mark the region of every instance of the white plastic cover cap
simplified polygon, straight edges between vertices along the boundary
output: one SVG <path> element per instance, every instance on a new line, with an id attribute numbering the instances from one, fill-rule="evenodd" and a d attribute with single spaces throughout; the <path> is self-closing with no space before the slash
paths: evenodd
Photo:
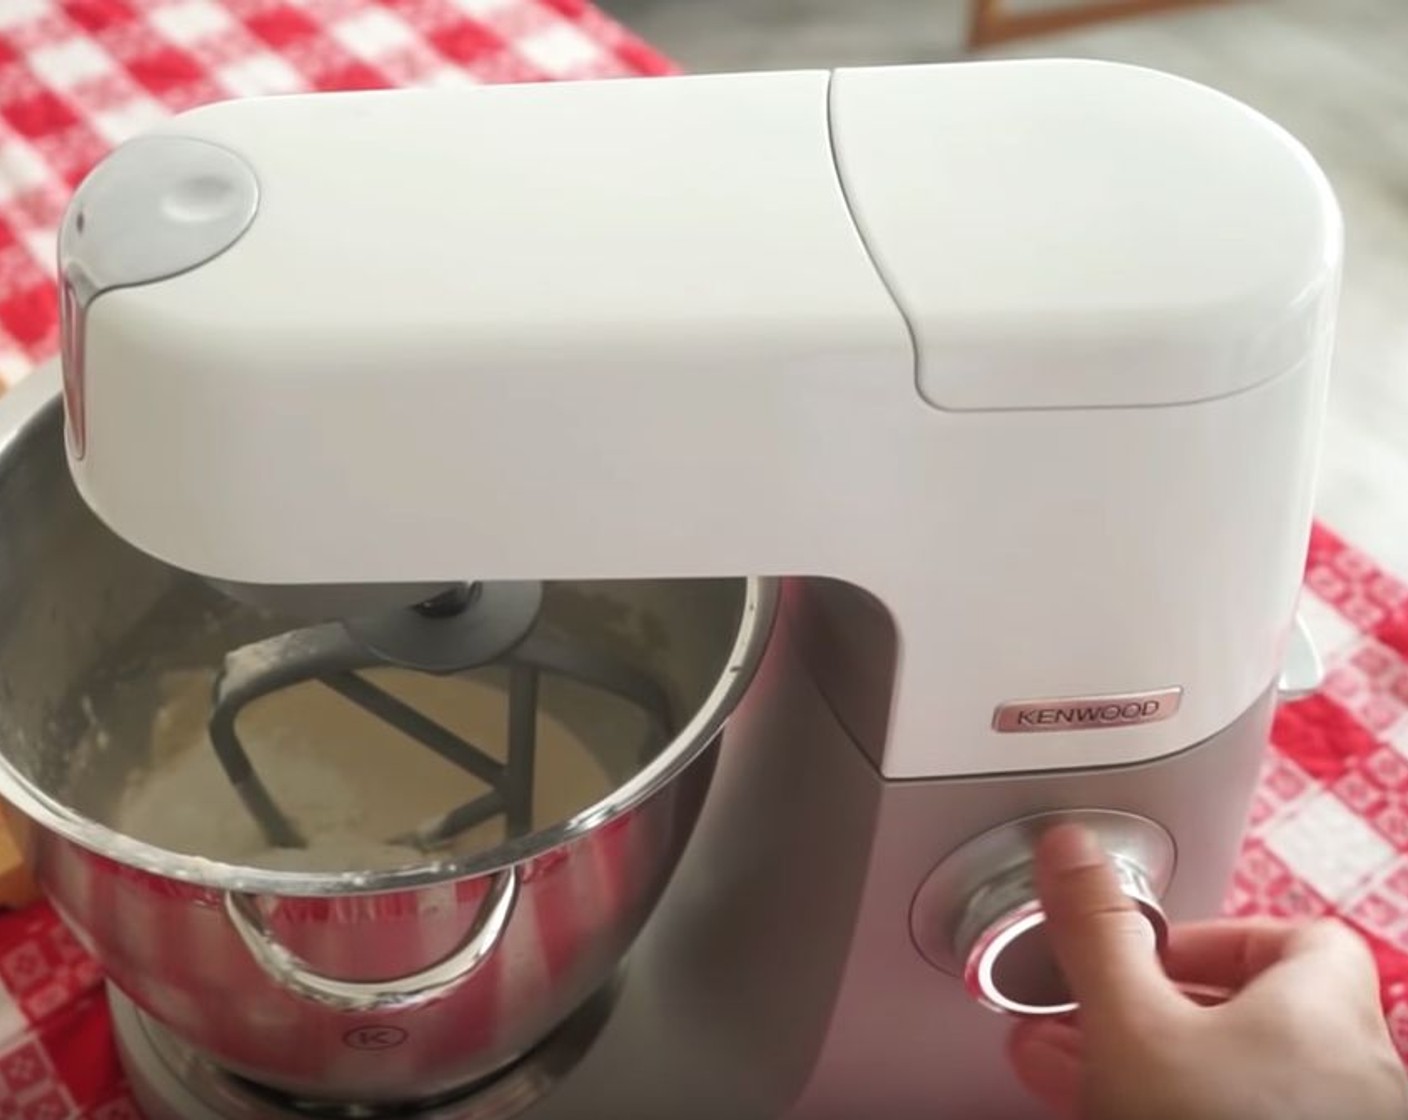
<path id="1" fill-rule="evenodd" d="M 1303 358 L 1324 326 L 1341 238 L 1340 219 L 1329 186 L 1305 150 L 1283 130 L 1238 102 L 1196 83 L 1141 68 L 1083 60 L 839 71 L 832 87 L 832 120 L 839 167 L 856 220 L 916 339 L 919 390 L 931 404 L 948 409 L 1069 408 L 1171 404 L 1226 396 L 1275 377 Z"/>

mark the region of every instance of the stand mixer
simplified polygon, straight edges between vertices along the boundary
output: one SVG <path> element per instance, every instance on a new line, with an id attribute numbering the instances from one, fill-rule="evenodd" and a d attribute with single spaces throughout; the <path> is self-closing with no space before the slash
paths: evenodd
<path id="1" fill-rule="evenodd" d="M 1002 1058 L 1010 1018 L 1072 1009 L 1045 945 L 1031 881 L 1031 842 L 1052 820 L 1079 819 L 1096 831 L 1153 926 L 1219 911 L 1277 703 L 1316 684 L 1316 658 L 1296 620 L 1340 270 L 1339 212 L 1322 173 L 1286 132 L 1221 94 L 1151 70 L 1084 62 L 1038 61 L 284 97 L 208 106 L 166 122 L 101 164 L 76 195 L 62 234 L 64 431 L 72 483 L 107 531 L 158 564 L 307 621 L 226 660 L 211 725 L 234 728 L 233 709 L 267 691 L 380 663 L 449 674 L 506 655 L 528 676 L 556 670 L 626 699 L 645 718 L 647 759 L 689 729 L 692 708 L 586 642 L 559 657 L 534 644 L 534 588 L 562 581 L 751 581 L 742 617 L 765 619 L 722 671 L 742 673 L 698 823 L 611 982 L 580 993 L 549 1037 L 464 1093 L 434 1098 L 408 1083 L 396 1114 L 448 1120 L 830 1120 L 1037 1116 Z M 334 1092 L 272 1093 L 255 1068 L 233 1073 L 115 979 L 112 996 L 126 1068 L 149 1115 L 193 1120 L 379 1113 Z M 228 735 L 211 734 L 227 773 L 270 842 L 296 846 L 299 835 Z M 359 1061 L 374 1066 L 418 1041 L 357 1018 Z M 483 804 L 397 839 L 425 852 L 481 818 Z M 15 778 L 4 792 L 50 831 L 64 822 Z M 41 383 L 10 409 L 53 407 L 56 385 Z M 480 925 L 508 920 L 513 891 L 503 888 Z M 43 858 L 40 877 L 61 901 L 73 891 Z"/>

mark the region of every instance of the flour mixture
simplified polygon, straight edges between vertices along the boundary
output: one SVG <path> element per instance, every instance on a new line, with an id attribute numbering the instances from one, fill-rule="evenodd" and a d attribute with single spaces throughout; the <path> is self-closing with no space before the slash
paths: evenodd
<path id="1" fill-rule="evenodd" d="M 305 849 L 271 849 L 223 772 L 207 735 L 213 674 L 186 670 L 163 677 L 164 697 L 152 722 L 151 764 L 131 776 L 107 823 L 129 836 L 169 849 L 225 862 L 298 871 L 378 870 L 428 861 L 427 853 L 386 842 L 485 793 L 488 786 L 316 682 L 306 682 L 255 702 L 241 716 L 239 732 L 255 768 L 308 843 Z M 503 674 L 494 669 L 446 679 L 389 668 L 367 672 L 367 677 L 502 762 L 507 738 Z M 604 796 L 612 788 L 603 768 L 577 737 L 551 716 L 539 711 L 534 798 L 534 828 L 563 820 Z M 445 854 L 465 854 L 493 846 L 505 839 L 503 818 L 495 818 L 455 838 Z"/>

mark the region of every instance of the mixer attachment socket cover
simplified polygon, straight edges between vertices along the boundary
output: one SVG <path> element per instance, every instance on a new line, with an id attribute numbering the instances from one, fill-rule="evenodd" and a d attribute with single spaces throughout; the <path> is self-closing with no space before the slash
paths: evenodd
<path id="1" fill-rule="evenodd" d="M 89 173 L 70 201 L 58 232 L 58 265 L 66 434 L 70 453 L 81 460 L 86 452 L 86 337 L 88 312 L 93 302 L 107 291 L 157 282 L 185 273 L 219 256 L 241 239 L 254 220 L 260 203 L 260 185 L 252 168 L 241 156 L 214 143 L 178 135 L 150 135 L 129 140 L 114 150 Z"/>

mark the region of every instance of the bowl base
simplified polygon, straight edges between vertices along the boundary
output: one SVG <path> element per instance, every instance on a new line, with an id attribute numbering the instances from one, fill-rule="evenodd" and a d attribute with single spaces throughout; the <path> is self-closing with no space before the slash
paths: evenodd
<path id="1" fill-rule="evenodd" d="M 515 1120 L 552 1093 L 592 1046 L 611 1013 L 619 985 L 613 982 L 591 999 L 531 1054 L 489 1081 L 418 1106 L 300 1100 L 234 1076 L 200 1054 L 142 1012 L 114 986 L 109 985 L 108 996 L 120 1058 L 132 1092 L 147 1120 L 374 1120 L 380 1115 L 401 1120 Z"/>

